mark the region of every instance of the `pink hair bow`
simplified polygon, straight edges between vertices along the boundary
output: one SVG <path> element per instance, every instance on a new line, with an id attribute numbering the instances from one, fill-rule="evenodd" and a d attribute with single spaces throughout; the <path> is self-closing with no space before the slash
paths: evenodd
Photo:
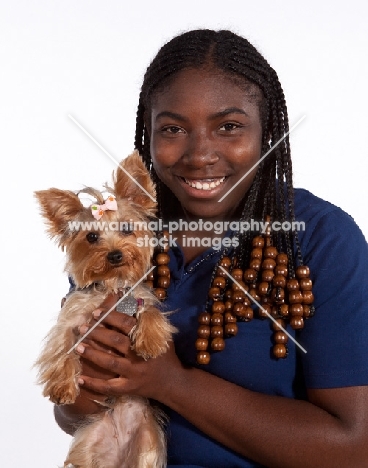
<path id="1" fill-rule="evenodd" d="M 109 210 L 116 211 L 117 209 L 117 204 L 116 200 L 113 196 L 109 196 L 105 201 L 105 203 L 101 205 L 95 204 L 91 205 L 91 210 L 93 217 L 97 220 L 98 220 L 103 216 L 104 212 L 105 211 Z"/>

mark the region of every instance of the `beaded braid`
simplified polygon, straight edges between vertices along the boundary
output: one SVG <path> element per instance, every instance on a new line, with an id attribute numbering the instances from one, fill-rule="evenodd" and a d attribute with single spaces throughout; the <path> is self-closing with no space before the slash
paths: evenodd
<path id="1" fill-rule="evenodd" d="M 264 154 L 289 131 L 288 116 L 284 93 L 276 73 L 256 48 L 245 39 L 227 30 L 215 31 L 203 29 L 186 32 L 174 38 L 162 47 L 149 66 L 145 74 L 139 100 L 136 121 L 135 147 L 139 151 L 157 186 L 159 215 L 169 214 L 168 202 L 176 197 L 165 197 L 168 189 L 158 178 L 152 166 L 150 151 L 150 137 L 144 122 L 145 112 L 149 113 L 153 98 L 175 78 L 175 74 L 186 68 L 212 67 L 221 71 L 236 84 L 242 86 L 256 85 L 263 93 L 259 103 L 263 131 L 262 140 L 262 154 Z M 220 266 L 244 280 L 243 284 L 268 312 L 284 326 L 287 318 L 294 329 L 303 328 L 303 319 L 313 315 L 311 285 L 308 267 L 304 267 L 297 233 L 290 231 L 272 233 L 269 228 L 264 236 L 254 236 L 249 232 L 239 235 L 239 246 L 232 260 L 223 253 L 212 276 L 207 309 L 200 317 L 200 330 L 209 326 L 213 317 L 207 310 L 213 304 L 213 310 L 227 311 L 228 317 L 227 326 L 236 334 L 234 323 L 234 303 L 230 304 L 232 295 L 240 296 L 238 288 L 229 289 L 229 281 L 223 281 Z M 295 221 L 292 173 L 289 139 L 287 135 L 259 166 L 251 187 L 244 197 L 241 220 L 277 220 L 281 223 Z M 209 360 L 207 345 L 203 341 L 209 338 L 217 344 L 211 348 L 218 350 L 225 345 L 218 346 L 218 335 L 210 335 L 207 328 L 203 336 L 199 333 L 198 338 L 201 342 L 197 347 L 201 356 L 198 361 L 206 364 Z M 275 337 L 274 356 L 287 357 L 286 335 L 275 325 Z M 254 316 L 244 298 L 247 312 L 242 311 L 238 301 L 234 301 L 239 318 L 246 320 Z M 284 293 L 285 287 L 290 308 L 285 304 Z M 259 316 L 265 317 L 265 310 L 259 310 Z M 227 304 L 223 309 L 220 302 Z M 218 326 L 218 316 L 214 322 Z M 245 269 L 244 276 L 239 273 Z"/>

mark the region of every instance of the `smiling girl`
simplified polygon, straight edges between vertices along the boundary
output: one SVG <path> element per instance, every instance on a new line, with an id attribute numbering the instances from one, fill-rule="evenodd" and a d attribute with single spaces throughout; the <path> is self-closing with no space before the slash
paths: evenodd
<path id="1" fill-rule="evenodd" d="M 150 65 L 145 75 L 139 102 L 135 144 L 157 185 L 159 212 L 165 223 L 174 220 L 223 222 L 232 220 L 289 223 L 298 220 L 304 223 L 305 231 L 226 232 L 223 237 L 238 240 L 220 249 L 207 248 L 200 242 L 188 246 L 185 240 L 194 233 L 185 229 L 175 233 L 179 245 L 170 250 L 170 281 L 164 308 L 178 311 L 169 317 L 179 330 L 168 352 L 159 358 L 145 361 L 131 350 L 128 335 L 136 320 L 113 311 L 104 321 L 115 332 L 103 327 L 95 329 L 80 351 L 84 365 L 81 396 L 73 406 L 55 408 L 56 420 L 65 431 L 72 432 L 82 417 L 102 409 L 93 400 L 128 394 L 135 394 L 154 399 L 164 407 L 167 415 L 168 466 L 221 468 L 244 467 L 337 468 L 368 467 L 368 250 L 363 235 L 348 215 L 305 190 L 293 188 L 286 105 L 282 89 L 275 72 L 248 41 L 228 31 L 197 30 L 184 33 L 164 45 Z M 119 356 L 113 358 L 97 344 L 109 347 Z M 199 239 L 217 234 L 200 231 L 195 234 Z M 114 302 L 112 297 L 101 309 L 105 310 Z M 259 159 L 272 148 L 270 154 L 258 165 Z"/>

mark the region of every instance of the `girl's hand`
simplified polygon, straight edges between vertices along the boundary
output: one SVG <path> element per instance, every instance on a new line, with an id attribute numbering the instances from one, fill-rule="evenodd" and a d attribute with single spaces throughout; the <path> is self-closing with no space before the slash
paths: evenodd
<path id="1" fill-rule="evenodd" d="M 83 372 L 78 383 L 84 388 L 105 396 L 120 396 L 126 394 L 134 394 L 162 401 L 172 382 L 169 376 L 176 369 L 180 369 L 182 366 L 175 353 L 173 343 L 171 343 L 167 352 L 157 358 L 145 360 L 133 351 L 129 334 L 137 322 L 135 318 L 113 310 L 88 336 L 76 349 L 85 363 L 89 363 L 104 371 L 101 376 L 96 373 Z M 89 329 L 93 326 L 102 314 L 108 310 L 108 300 L 106 300 L 90 324 Z M 88 327 L 80 327 L 81 334 L 86 333 Z"/>

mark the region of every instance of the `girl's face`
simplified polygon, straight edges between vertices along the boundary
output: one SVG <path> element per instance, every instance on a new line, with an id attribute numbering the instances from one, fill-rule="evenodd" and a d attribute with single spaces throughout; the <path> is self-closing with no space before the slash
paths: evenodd
<path id="1" fill-rule="evenodd" d="M 231 219 L 240 202 L 251 185 L 257 169 L 252 170 L 220 203 L 219 201 L 250 169 L 260 159 L 262 134 L 259 107 L 261 94 L 256 86 L 241 87 L 220 71 L 201 69 L 185 69 L 177 74 L 171 83 L 161 92 L 157 92 L 152 100 L 151 111 L 147 125 L 150 131 L 152 161 L 157 174 L 162 181 L 176 196 L 188 217 L 224 220 Z"/>

